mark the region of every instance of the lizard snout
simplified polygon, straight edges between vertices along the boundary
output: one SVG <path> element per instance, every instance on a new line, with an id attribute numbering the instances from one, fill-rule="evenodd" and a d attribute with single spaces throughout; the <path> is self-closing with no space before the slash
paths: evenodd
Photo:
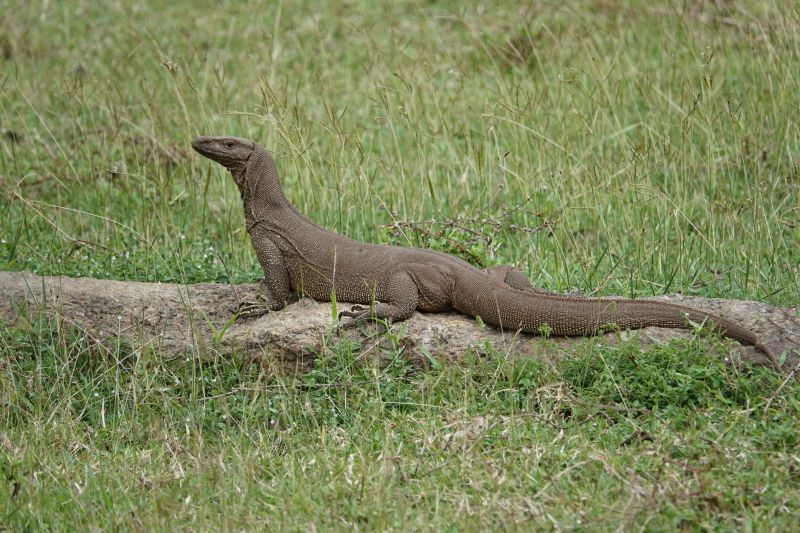
<path id="1" fill-rule="evenodd" d="M 207 146 L 209 142 L 209 137 L 198 136 L 193 139 L 191 143 L 192 148 L 198 152 L 202 153 Z"/>

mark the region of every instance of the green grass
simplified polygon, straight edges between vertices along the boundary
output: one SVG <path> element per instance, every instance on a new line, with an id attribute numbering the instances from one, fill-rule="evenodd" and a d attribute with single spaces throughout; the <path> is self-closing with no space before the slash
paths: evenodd
<path id="1" fill-rule="evenodd" d="M 358 239 L 428 246 L 460 254 L 476 264 L 517 263 L 538 286 L 590 294 L 655 295 L 669 292 L 752 299 L 789 306 L 800 303 L 800 11 L 790 2 L 749 0 L 738 2 L 540 2 L 529 8 L 510 2 L 465 6 L 450 2 L 271 3 L 256 8 L 233 2 L 77 2 L 14 4 L 0 21 L 0 269 L 136 280 L 245 282 L 259 277 L 260 269 L 244 230 L 238 190 L 221 168 L 190 152 L 189 141 L 196 134 L 232 134 L 252 138 L 274 151 L 289 198 L 316 222 Z M 0 328 L 0 529 L 146 528 L 237 529 L 274 525 L 290 528 L 461 528 L 788 529 L 798 524 L 798 387 L 767 371 L 725 367 L 706 340 L 649 348 L 640 356 L 632 343 L 606 349 L 587 342 L 574 358 L 561 361 L 509 360 L 499 353 L 421 370 L 407 367 L 398 340 L 385 369 L 361 362 L 350 344 L 335 344 L 321 352 L 313 371 L 290 376 L 237 360 L 167 361 L 160 355 L 122 346 L 105 355 L 80 334 L 53 323 Z"/>
<path id="2" fill-rule="evenodd" d="M 636 345 L 599 349 L 554 364 L 493 354 L 421 371 L 412 368 L 397 351 L 385 367 L 354 363 L 353 345 L 339 344 L 320 356 L 310 372 L 289 377 L 233 359 L 208 362 L 163 361 L 157 354 L 117 352 L 103 359 L 80 335 L 58 334 L 43 324 L 28 331 L 1 331 L 4 439 L 0 453 L 2 520 L 14 528 L 192 529 L 295 528 L 470 528 L 530 526 L 572 528 L 580 526 L 672 529 L 706 527 L 791 529 L 800 499 L 797 454 L 800 387 L 793 381 L 770 401 L 783 379 L 769 370 L 731 369 L 693 344 L 664 346 L 639 356 Z"/>

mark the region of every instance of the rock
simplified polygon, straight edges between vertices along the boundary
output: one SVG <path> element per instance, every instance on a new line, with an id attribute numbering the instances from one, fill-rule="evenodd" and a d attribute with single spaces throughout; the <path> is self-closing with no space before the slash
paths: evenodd
<path id="1" fill-rule="evenodd" d="M 383 328 L 377 325 L 352 328 L 340 333 L 335 332 L 330 302 L 318 303 L 304 298 L 280 311 L 253 318 L 240 318 L 232 324 L 227 324 L 240 301 L 255 300 L 260 292 L 257 284 L 236 285 L 205 283 L 188 285 L 134 282 L 35 275 L 28 272 L 0 272 L 0 319 L 12 323 L 31 319 L 42 314 L 78 328 L 100 346 L 116 346 L 118 337 L 135 349 L 151 348 L 165 357 L 197 357 L 207 359 L 237 351 L 251 359 L 268 363 L 275 362 L 285 368 L 306 368 L 322 347 L 337 343 L 344 334 L 359 344 L 362 356 L 379 356 L 387 349 L 403 348 L 405 356 L 424 366 L 433 359 L 455 361 L 470 350 L 482 353 L 492 350 L 514 356 L 558 356 L 571 349 L 575 342 L 592 342 L 585 339 L 544 338 L 482 325 L 476 319 L 455 313 L 429 314 L 416 313 L 410 320 L 392 325 L 392 336 L 383 335 Z M 793 368 L 798 364 L 797 341 L 800 337 L 800 308 L 780 308 L 757 302 L 699 298 L 674 295 L 655 299 L 684 304 L 736 320 L 751 328 L 769 342 L 795 353 L 788 355 L 784 368 Z M 619 336 L 639 335 L 643 344 L 691 335 L 689 331 L 660 328 L 647 328 L 633 332 L 624 332 Z M 768 359 L 752 347 L 736 347 L 727 359 L 747 361 L 759 365 L 769 365 Z M 615 343 L 618 337 L 611 332 L 594 340 Z M 339 309 L 349 309 L 349 304 L 340 304 Z"/>

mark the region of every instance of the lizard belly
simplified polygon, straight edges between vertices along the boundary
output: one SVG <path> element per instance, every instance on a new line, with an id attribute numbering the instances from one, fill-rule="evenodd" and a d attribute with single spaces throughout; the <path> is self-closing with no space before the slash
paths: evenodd
<path id="1" fill-rule="evenodd" d="M 290 278 L 293 289 L 301 296 L 306 296 L 319 301 L 330 301 L 333 287 L 332 277 L 328 273 L 303 264 L 294 263 L 290 269 Z M 337 299 L 339 298 L 337 293 Z"/>
<path id="2" fill-rule="evenodd" d="M 372 280 L 359 276 L 345 276 L 341 274 L 320 270 L 308 265 L 299 265 L 289 273 L 294 290 L 302 295 L 307 296 L 319 301 L 330 301 L 333 291 L 337 301 L 362 304 L 369 304 L 374 300 L 380 301 L 383 295 L 380 280 Z"/>

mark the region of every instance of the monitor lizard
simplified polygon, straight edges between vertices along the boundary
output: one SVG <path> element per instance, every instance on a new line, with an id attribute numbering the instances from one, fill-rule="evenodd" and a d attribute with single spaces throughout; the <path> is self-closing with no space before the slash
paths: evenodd
<path id="1" fill-rule="evenodd" d="M 251 140 L 227 136 L 194 138 L 191 146 L 202 155 L 221 164 L 229 170 L 241 194 L 247 231 L 265 274 L 263 285 L 267 298 L 262 312 L 282 309 L 295 294 L 309 296 L 316 300 L 330 301 L 334 295 L 337 301 L 358 304 L 339 315 L 347 318 L 346 326 L 368 318 L 385 319 L 390 322 L 408 319 L 415 311 L 440 312 L 455 310 L 508 330 L 560 336 L 587 336 L 615 329 L 634 329 L 652 326 L 689 329 L 694 324 L 703 324 L 743 343 L 754 346 L 768 356 L 776 369 L 780 368 L 778 354 L 762 343 L 752 331 L 727 319 L 689 307 L 663 302 L 617 298 L 599 298 L 558 294 L 533 287 L 519 269 L 504 265 L 482 270 L 457 257 L 435 250 L 365 243 L 332 232 L 312 222 L 295 208 L 283 194 L 275 161 L 267 151 Z"/>

